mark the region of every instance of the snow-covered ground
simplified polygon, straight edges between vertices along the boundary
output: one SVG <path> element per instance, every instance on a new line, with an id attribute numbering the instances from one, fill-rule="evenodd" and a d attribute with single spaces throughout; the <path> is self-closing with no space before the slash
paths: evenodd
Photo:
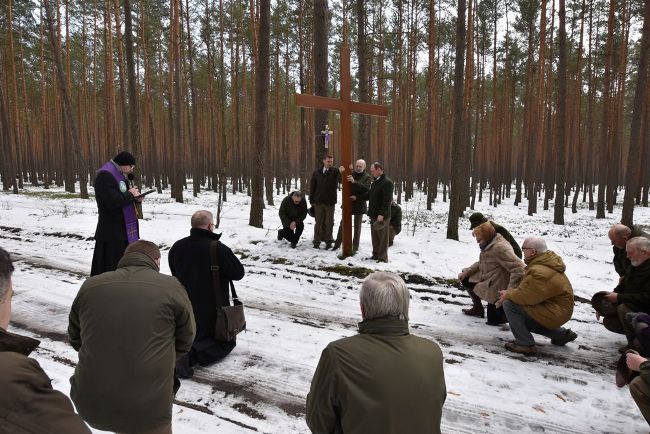
<path id="1" fill-rule="evenodd" d="M 459 309 L 470 304 L 467 295 L 448 283 L 463 268 L 477 259 L 479 250 L 470 233 L 467 219 L 461 221 L 460 242 L 445 239 L 448 203 L 436 202 L 433 211 L 427 211 L 422 196 L 403 204 L 403 231 L 390 249 L 388 265 L 364 259 L 371 254 L 369 227 L 364 224 L 359 253 L 354 257 L 338 260 L 336 252 L 312 249 L 313 219 L 308 217 L 302 241 L 295 251 L 275 237 L 280 224 L 277 215 L 281 195 L 264 211 L 264 230 L 247 226 L 250 198 L 242 194 L 229 195 L 221 217 L 222 241 L 238 254 L 248 274 L 236 287 L 247 308 L 248 331 L 238 337 L 238 346 L 228 358 L 208 368 L 197 369 L 193 380 L 184 380 L 173 409 L 175 433 L 308 433 L 304 418 L 304 402 L 321 350 L 332 340 L 354 334 L 359 320 L 358 290 L 362 268 L 402 273 L 411 291 L 411 332 L 438 341 L 443 349 L 448 395 L 443 414 L 443 433 L 510 432 L 593 433 L 648 433 L 648 428 L 626 388 L 618 389 L 614 383 L 614 369 L 623 336 L 608 332 L 597 322 L 588 301 L 594 292 L 614 288 L 616 281 L 607 229 L 620 220 L 620 207 L 601 221 L 582 203 L 576 215 L 566 210 L 564 226 L 553 225 L 553 208 L 530 217 L 526 213 L 527 202 L 513 207 L 511 198 L 496 209 L 479 202 L 476 208 L 508 228 L 520 243 L 528 235 L 544 236 L 550 248 L 563 257 L 576 297 L 574 316 L 567 326 L 578 333 L 578 339 L 564 347 L 553 347 L 545 337 L 538 337 L 539 356 L 530 358 L 506 352 L 502 345 L 513 337 L 507 327 L 489 327 L 480 319 L 464 316 Z M 66 343 L 67 315 L 73 299 L 90 270 L 96 215 L 96 202 L 69 197 L 59 189 L 28 188 L 19 196 L 0 191 L 0 245 L 14 254 L 16 266 L 11 330 L 43 340 L 34 356 L 52 378 L 54 387 L 68 394 L 70 377 L 77 361 L 77 353 Z M 166 255 L 171 244 L 189 233 L 190 214 L 199 209 L 216 209 L 216 194 L 207 191 L 194 198 L 186 194 L 186 204 L 177 204 L 166 195 L 150 194 L 144 203 L 145 220 L 141 222 L 141 237 L 163 246 L 162 273 L 169 273 Z M 647 225 L 650 221 L 649 208 L 636 208 L 634 221 Z"/>

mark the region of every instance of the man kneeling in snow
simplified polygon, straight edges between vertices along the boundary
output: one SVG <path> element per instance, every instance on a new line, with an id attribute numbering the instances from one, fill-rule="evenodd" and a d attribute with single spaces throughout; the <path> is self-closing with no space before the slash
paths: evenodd
<path id="1" fill-rule="evenodd" d="M 500 291 L 500 297 L 496 304 L 502 304 L 515 340 L 504 345 L 507 350 L 532 356 L 538 352 L 531 332 L 543 335 L 550 338 L 553 345 L 562 346 L 576 339 L 578 335 L 569 329 L 560 327 L 572 317 L 574 302 L 572 286 L 565 274 L 566 267 L 561 258 L 555 253 L 548 250 L 545 241 L 538 237 L 529 237 L 524 240 L 522 248 L 526 265 L 523 277 L 518 287 Z"/>
<path id="2" fill-rule="evenodd" d="M 359 325 L 359 334 L 332 342 L 323 351 L 311 384 L 311 388 L 307 398 L 306 417 L 309 428 L 315 433 L 343 432 L 347 434 L 388 433 L 432 434 L 440 432 L 441 415 L 446 393 L 441 350 L 437 344 L 426 339 L 410 335 L 408 325 L 409 293 L 403 280 L 393 273 L 377 272 L 368 276 L 361 285 L 360 296 L 360 307 L 363 321 Z"/>

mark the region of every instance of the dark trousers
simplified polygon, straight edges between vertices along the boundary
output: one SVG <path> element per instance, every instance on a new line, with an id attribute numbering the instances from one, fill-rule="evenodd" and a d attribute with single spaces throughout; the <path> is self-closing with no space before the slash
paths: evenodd
<path id="1" fill-rule="evenodd" d="M 92 261 L 91 270 L 91 277 L 109 271 L 115 271 L 119 260 L 121 259 L 128 244 L 127 241 L 104 241 L 96 240 Z"/>
<path id="2" fill-rule="evenodd" d="M 631 324 L 625 319 L 626 314 L 633 311 L 627 304 L 618 304 L 616 314 L 603 317 L 603 324 L 607 330 L 620 334 L 625 334 L 628 340 L 629 344 L 634 340 L 635 334 Z"/>
<path id="3" fill-rule="evenodd" d="M 531 333 L 541 334 L 553 340 L 562 339 L 566 333 L 566 329 L 561 327 L 553 329 L 547 329 L 535 321 L 526 311 L 524 307 L 509 300 L 505 300 L 503 305 L 516 345 L 531 346 L 535 345 L 535 340 Z"/>
<path id="4" fill-rule="evenodd" d="M 304 224 L 301 222 L 296 222 L 296 227 L 295 232 L 289 227 L 284 227 L 280 232 L 281 236 L 289 242 L 297 244 L 299 240 L 304 229 Z"/>
<path id="5" fill-rule="evenodd" d="M 389 230 L 389 223 L 390 219 L 384 219 L 382 222 L 376 221 L 371 224 L 372 254 L 373 257 L 382 262 L 388 262 L 388 252 Z"/>
<path id="6" fill-rule="evenodd" d="M 630 392 L 639 409 L 647 422 L 650 424 L 650 386 L 639 376 L 634 379 L 629 385 Z"/>
<path id="7" fill-rule="evenodd" d="M 364 214 L 362 212 L 358 214 L 353 214 L 353 243 L 352 241 L 353 250 L 358 251 L 359 247 L 360 237 L 362 222 Z M 342 219 L 338 229 L 337 236 L 335 242 L 336 245 L 340 245 L 342 242 L 343 223 Z"/>

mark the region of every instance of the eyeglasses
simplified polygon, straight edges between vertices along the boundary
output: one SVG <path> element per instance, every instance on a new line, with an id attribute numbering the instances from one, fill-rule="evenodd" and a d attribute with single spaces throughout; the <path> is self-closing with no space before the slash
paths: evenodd
<path id="1" fill-rule="evenodd" d="M 522 245 L 522 250 L 536 250 L 533 248 L 527 247 L 523 247 Z"/>

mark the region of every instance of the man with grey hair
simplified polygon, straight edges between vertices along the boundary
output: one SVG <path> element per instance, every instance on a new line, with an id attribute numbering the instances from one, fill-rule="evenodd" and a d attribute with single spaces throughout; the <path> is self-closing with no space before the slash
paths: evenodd
<path id="1" fill-rule="evenodd" d="M 190 378 L 193 374 L 193 366 L 198 364 L 204 366 L 214 363 L 228 355 L 236 345 L 236 341 L 222 342 L 215 339 L 215 329 L 217 313 L 217 305 L 230 306 L 229 288 L 232 281 L 241 280 L 245 272 L 242 264 L 229 247 L 220 242 L 221 234 L 214 233 L 215 226 L 212 212 L 205 210 L 199 210 L 192 215 L 190 235 L 175 242 L 169 252 L 168 259 L 171 272 L 183 285 L 192 305 L 196 326 L 196 335 L 190 351 L 178 361 L 176 366 L 177 374 L 180 378 Z M 212 259 L 213 249 L 215 249 L 219 270 L 218 295 L 216 294 L 213 282 Z"/>
<path id="2" fill-rule="evenodd" d="M 532 333 L 540 334 L 550 338 L 553 345 L 562 346 L 576 339 L 578 335 L 571 330 L 560 327 L 572 317 L 574 302 L 573 289 L 565 273 L 566 267 L 559 255 L 547 249 L 546 242 L 541 237 L 528 237 L 523 242 L 522 249 L 526 266 L 522 280 L 517 287 L 501 291 L 497 306 L 502 304 L 515 341 L 506 343 L 505 348 L 510 351 L 527 355 L 537 355 L 537 349 Z"/>
<path id="3" fill-rule="evenodd" d="M 40 344 L 38 340 L 8 332 L 7 331 L 11 315 L 11 302 L 13 293 L 12 276 L 14 269 L 9 253 L 0 247 L 0 373 L 0 428 L 0 432 L 15 433 L 56 433 L 89 434 L 90 431 L 81 418 L 76 414 L 70 401 L 64 394 L 53 389 L 50 380 L 37 361 L 27 356 Z"/>
<path id="4" fill-rule="evenodd" d="M 603 325 L 610 331 L 626 335 L 628 344 L 618 349 L 623 352 L 632 347 L 635 334 L 634 330 L 626 317 L 627 313 L 636 312 L 650 313 L 650 239 L 642 237 L 635 237 L 626 242 L 626 254 L 630 264 L 624 275 L 618 291 L 609 292 L 604 296 L 607 300 L 616 306 L 616 314 L 603 317 Z"/>
<path id="5" fill-rule="evenodd" d="M 650 235 L 642 231 L 638 226 L 634 226 L 631 228 L 622 224 L 615 224 L 608 230 L 608 236 L 612 245 L 614 256 L 613 263 L 621 282 L 630 263 L 626 253 L 626 244 L 629 239 L 636 237 L 641 237 L 650 238 Z M 615 292 L 619 289 L 620 288 L 616 287 Z"/>
<path id="6" fill-rule="evenodd" d="M 324 349 L 315 372 L 307 398 L 306 415 L 307 424 L 313 433 L 326 433 L 343 432 L 347 434 L 388 433 L 430 434 L 440 432 L 441 414 L 446 395 L 442 353 L 440 347 L 432 341 L 409 334 L 408 320 L 409 314 L 409 292 L 403 280 L 395 274 L 386 272 L 377 272 L 368 276 L 362 284 L 360 292 L 360 305 L 362 321 L 359 325 L 359 334 L 332 342 Z"/>
<path id="7" fill-rule="evenodd" d="M 353 238 L 352 245 L 353 253 L 358 251 L 359 247 L 361 228 L 363 217 L 367 210 L 366 200 L 363 200 L 359 197 L 369 191 L 372 181 L 370 175 L 365 171 L 366 167 L 366 162 L 362 158 L 356 161 L 354 168 L 351 164 L 349 169 L 354 169 L 352 173 L 345 178 L 351 183 L 351 198 L 354 197 L 352 200 L 351 211 L 353 218 Z M 334 244 L 333 250 L 339 249 L 342 243 L 343 221 L 341 220 L 338 231 L 337 237 Z"/>

